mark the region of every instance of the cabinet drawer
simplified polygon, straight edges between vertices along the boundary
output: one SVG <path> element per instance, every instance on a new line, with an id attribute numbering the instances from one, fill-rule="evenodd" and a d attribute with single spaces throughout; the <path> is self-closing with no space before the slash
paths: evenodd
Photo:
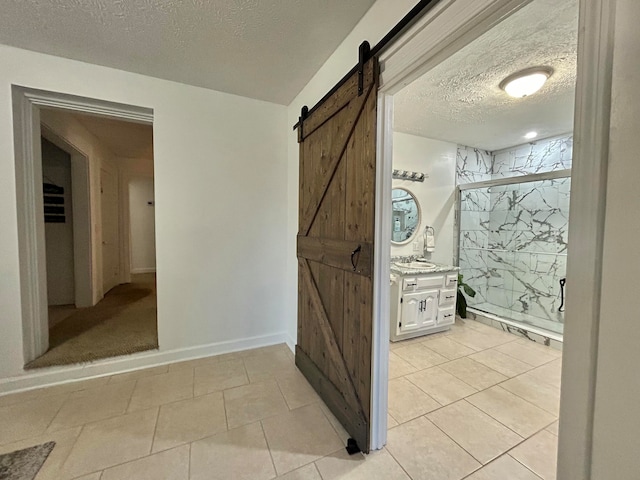
<path id="1" fill-rule="evenodd" d="M 458 274 L 456 271 L 455 273 L 447 274 L 446 277 L 445 284 L 445 288 L 450 288 L 457 287 L 458 279 Z"/>
<path id="2" fill-rule="evenodd" d="M 453 288 L 449 289 L 443 289 L 440 291 L 439 306 L 441 307 L 449 305 L 450 306 L 455 304 L 457 295 L 457 289 Z"/>
<path id="3" fill-rule="evenodd" d="M 455 306 L 444 308 L 439 310 L 438 315 L 437 322 L 438 326 L 449 325 L 455 323 Z"/>
<path id="4" fill-rule="evenodd" d="M 417 290 L 431 289 L 436 288 L 441 288 L 443 284 L 444 280 L 444 276 L 440 275 L 434 275 L 436 276 L 417 277 Z"/>
<path id="5" fill-rule="evenodd" d="M 418 285 L 416 277 L 406 277 L 403 279 L 402 286 L 402 290 L 405 291 L 411 291 L 415 290 L 417 285 Z"/>

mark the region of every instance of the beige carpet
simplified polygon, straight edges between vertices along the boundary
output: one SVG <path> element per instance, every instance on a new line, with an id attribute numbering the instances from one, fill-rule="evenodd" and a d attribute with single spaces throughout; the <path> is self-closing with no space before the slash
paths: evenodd
<path id="1" fill-rule="evenodd" d="M 50 348 L 45 354 L 26 365 L 25 368 L 29 369 L 86 362 L 144 351 L 158 348 L 157 327 L 157 310 L 155 282 L 155 274 L 133 275 L 132 283 L 115 287 L 94 307 L 79 309 L 52 327 L 49 333 Z"/>

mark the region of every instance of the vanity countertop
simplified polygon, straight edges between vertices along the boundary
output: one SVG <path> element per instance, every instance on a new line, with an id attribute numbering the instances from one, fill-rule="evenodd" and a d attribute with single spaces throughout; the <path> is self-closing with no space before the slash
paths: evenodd
<path id="1" fill-rule="evenodd" d="M 439 273 L 459 271 L 460 269 L 459 267 L 447 265 L 436 264 L 435 268 L 428 268 L 422 269 L 416 268 L 402 267 L 397 264 L 392 262 L 390 268 L 391 273 L 403 276 L 408 275 Z"/>

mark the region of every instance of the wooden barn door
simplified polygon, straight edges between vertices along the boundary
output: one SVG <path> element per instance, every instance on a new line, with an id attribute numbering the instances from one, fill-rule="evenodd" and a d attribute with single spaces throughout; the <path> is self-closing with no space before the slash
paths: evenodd
<path id="1" fill-rule="evenodd" d="M 297 252 L 299 267 L 298 329 L 296 353 L 296 364 L 363 451 L 369 452 L 369 438 L 372 361 L 373 265 L 376 164 L 376 113 L 378 66 L 376 57 L 360 62 L 359 70 L 308 115 L 304 112 L 297 129 L 300 146 L 299 233 L 297 240 Z"/>

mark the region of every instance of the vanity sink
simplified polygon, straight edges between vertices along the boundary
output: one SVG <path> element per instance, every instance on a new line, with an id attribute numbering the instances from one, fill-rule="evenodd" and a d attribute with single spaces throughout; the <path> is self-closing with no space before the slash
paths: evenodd
<path id="1" fill-rule="evenodd" d="M 405 263 L 397 263 L 395 264 L 399 266 L 405 268 L 417 269 L 428 270 L 435 269 L 436 265 L 432 263 L 427 262 L 423 262 L 413 261 L 415 262 Z"/>

